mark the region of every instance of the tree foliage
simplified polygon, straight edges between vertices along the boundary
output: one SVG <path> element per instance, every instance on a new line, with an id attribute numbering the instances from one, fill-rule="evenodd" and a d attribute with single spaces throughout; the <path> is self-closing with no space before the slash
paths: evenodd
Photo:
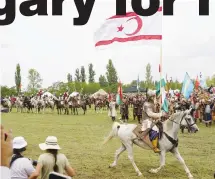
<path id="1" fill-rule="evenodd" d="M 86 82 L 86 75 L 84 66 L 81 66 L 81 82 L 84 82 L 82 83 Z"/>
<path id="2" fill-rule="evenodd" d="M 38 72 L 34 69 L 30 69 L 28 73 L 29 73 L 28 76 L 29 83 L 28 86 L 28 91 L 34 93 L 40 88 L 41 88 L 42 82 L 43 81 L 39 73 L 40 72 Z"/>
<path id="3" fill-rule="evenodd" d="M 149 62 L 146 67 L 146 73 L 145 80 L 145 84 L 147 88 L 153 88 L 154 86 L 153 82 L 153 78 L 151 74 L 151 66 Z"/>
<path id="4" fill-rule="evenodd" d="M 106 67 L 107 70 L 106 75 L 109 86 L 114 85 L 118 83 L 118 79 L 117 72 L 113 64 L 111 59 L 110 58 Z"/>
<path id="5" fill-rule="evenodd" d="M 206 83 L 208 87 L 212 86 L 210 85 L 215 86 L 215 75 L 211 76 L 213 77 L 207 77 L 206 79 Z"/>
<path id="6" fill-rule="evenodd" d="M 94 83 L 95 81 L 95 76 L 96 74 L 93 68 L 93 64 L 91 62 L 88 67 L 90 68 L 88 68 L 89 76 L 89 81 L 88 79 L 89 83 Z"/>
<path id="7" fill-rule="evenodd" d="M 75 82 L 80 82 L 81 78 L 80 73 L 78 67 L 75 72 Z"/>
<path id="8" fill-rule="evenodd" d="M 19 94 L 21 90 L 21 69 L 19 64 L 17 64 L 15 74 L 15 81 L 17 94 Z"/>
<path id="9" fill-rule="evenodd" d="M 1 86 L 1 96 L 3 97 L 15 95 L 17 94 L 17 90 L 15 85 L 15 87 L 8 88 L 10 87 L 5 86 Z"/>
<path id="10" fill-rule="evenodd" d="M 72 82 L 73 80 L 72 76 L 69 72 L 67 75 L 67 80 L 68 82 Z"/>
<path id="11" fill-rule="evenodd" d="M 105 76 L 104 75 L 100 75 L 99 79 L 99 83 L 101 87 L 107 87 L 108 85 L 108 83 Z"/>

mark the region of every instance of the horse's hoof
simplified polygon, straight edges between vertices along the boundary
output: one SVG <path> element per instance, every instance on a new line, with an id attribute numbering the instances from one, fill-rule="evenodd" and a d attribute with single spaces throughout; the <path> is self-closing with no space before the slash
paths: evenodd
<path id="1" fill-rule="evenodd" d="M 194 179 L 195 178 L 191 175 L 187 177 L 190 179 Z"/>
<path id="2" fill-rule="evenodd" d="M 149 172 L 153 174 L 157 173 L 157 170 L 155 169 L 150 169 Z"/>
<path id="3" fill-rule="evenodd" d="M 116 167 L 116 164 L 110 164 L 109 167 L 110 168 Z"/>
<path id="4" fill-rule="evenodd" d="M 142 173 L 140 172 L 138 172 L 138 176 L 142 176 Z"/>

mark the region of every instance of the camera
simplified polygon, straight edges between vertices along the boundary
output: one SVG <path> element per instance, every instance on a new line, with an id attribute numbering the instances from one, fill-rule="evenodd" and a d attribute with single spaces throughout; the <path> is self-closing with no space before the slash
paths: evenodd
<path id="1" fill-rule="evenodd" d="M 34 167 L 35 166 L 36 166 L 38 162 L 37 161 L 30 158 L 29 159 Z"/>

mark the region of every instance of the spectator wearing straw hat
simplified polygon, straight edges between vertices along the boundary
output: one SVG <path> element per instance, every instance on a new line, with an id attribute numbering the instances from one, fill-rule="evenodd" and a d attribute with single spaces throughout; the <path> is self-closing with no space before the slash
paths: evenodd
<path id="1" fill-rule="evenodd" d="M 40 149 L 47 152 L 39 156 L 38 163 L 36 169 L 36 171 L 28 178 L 31 179 L 35 179 L 40 175 L 41 175 L 41 179 L 48 179 L 49 177 L 50 172 L 56 172 L 62 174 L 65 172 L 71 177 L 75 175 L 75 171 L 74 170 L 70 165 L 65 155 L 58 152 L 61 149 L 59 145 L 58 146 L 58 141 L 56 137 L 54 136 L 48 136 L 46 139 L 45 143 L 39 144 Z"/>
<path id="2" fill-rule="evenodd" d="M 21 136 L 19 137 L 15 137 L 13 140 L 13 155 L 10 163 L 11 179 L 28 179 L 35 170 L 30 159 L 26 158 L 23 156 L 23 152 L 26 151 L 27 144 L 26 140 L 22 137 Z"/>

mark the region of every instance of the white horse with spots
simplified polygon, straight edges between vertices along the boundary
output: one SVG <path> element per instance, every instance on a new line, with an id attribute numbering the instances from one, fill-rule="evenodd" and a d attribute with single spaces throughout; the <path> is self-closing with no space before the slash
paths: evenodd
<path id="1" fill-rule="evenodd" d="M 15 104 L 16 108 L 17 108 L 17 112 L 21 112 L 22 114 L 24 106 L 23 102 L 23 98 L 21 97 L 17 97 Z"/>
<path id="2" fill-rule="evenodd" d="M 179 161 L 183 166 L 189 179 L 192 179 L 193 177 L 190 171 L 186 165 L 184 160 L 180 154 L 178 150 L 178 132 L 180 128 L 180 126 L 185 126 L 191 129 L 192 131 L 197 132 L 199 129 L 197 125 L 195 124 L 194 120 L 190 114 L 191 110 L 186 110 L 188 111 L 178 112 L 172 115 L 169 119 L 164 122 L 163 123 L 163 135 L 161 139 L 159 141 L 159 147 L 161 151 L 160 156 L 160 165 L 158 168 L 149 170 L 152 173 L 158 173 L 165 165 L 165 156 L 166 152 L 171 152 Z M 133 130 L 138 126 L 135 124 L 120 124 L 116 122 L 113 125 L 112 130 L 107 138 L 104 143 L 104 144 L 114 137 L 118 136 L 120 138 L 122 145 L 116 152 L 115 154 L 115 158 L 114 162 L 110 165 L 110 167 L 114 167 L 117 165 L 117 161 L 121 153 L 127 150 L 128 154 L 128 157 L 138 175 L 139 176 L 143 175 L 142 174 L 136 165 L 134 161 L 133 152 L 133 144 L 135 144 L 140 147 L 144 149 L 150 149 L 148 145 L 137 137 L 133 132 Z"/>

